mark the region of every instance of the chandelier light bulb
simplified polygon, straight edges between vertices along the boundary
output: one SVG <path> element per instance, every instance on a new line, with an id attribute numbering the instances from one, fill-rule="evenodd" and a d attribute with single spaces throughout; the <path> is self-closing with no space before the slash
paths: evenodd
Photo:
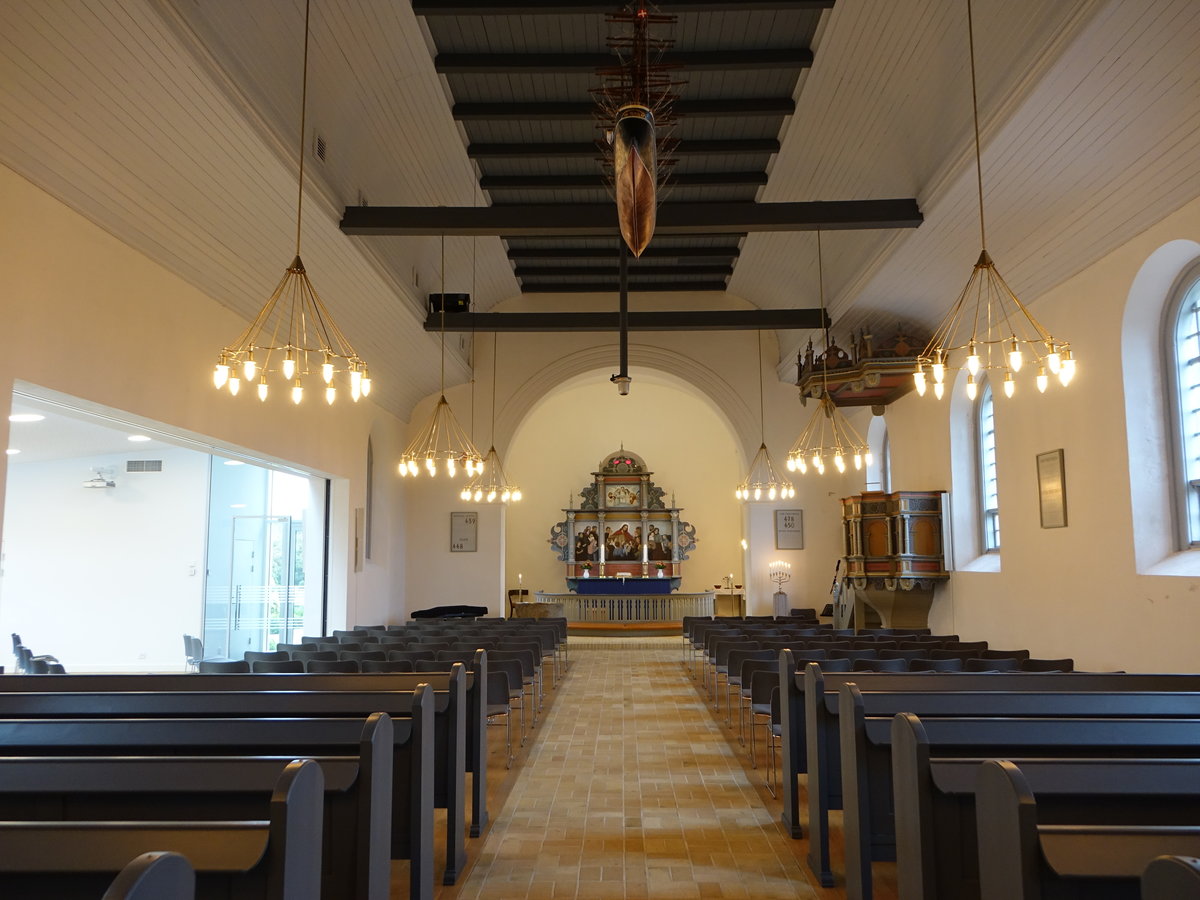
<path id="1" fill-rule="evenodd" d="M 325 392 L 325 397 L 327 404 L 331 405 L 335 402 L 336 396 L 336 389 L 331 385 L 326 387 Z"/>
<path id="2" fill-rule="evenodd" d="M 519 488 L 513 490 L 511 497 L 513 502 L 520 502 L 522 498 L 522 493 Z"/>
<path id="3" fill-rule="evenodd" d="M 785 464 L 788 470 L 794 472 L 796 469 L 796 462 L 793 457 L 789 456 L 787 459 Z"/>
<path id="4" fill-rule="evenodd" d="M 257 395 L 260 400 L 265 402 L 268 396 L 269 387 L 264 373 L 260 378 L 257 388 Z"/>
<path id="5" fill-rule="evenodd" d="M 969 354 L 966 361 L 966 366 L 970 375 L 977 375 L 981 366 L 981 362 L 975 343 L 971 342 L 969 346 Z"/>
<path id="6" fill-rule="evenodd" d="M 966 393 L 969 400 L 973 401 L 977 398 L 978 388 L 973 375 L 969 374 L 966 383 Z"/>
<path id="7" fill-rule="evenodd" d="M 501 494 L 500 501 L 506 503 L 510 501 L 512 495 L 510 490 L 507 489 Z"/>
<path id="8" fill-rule="evenodd" d="M 772 501 L 776 499 L 777 493 L 776 485 L 769 485 L 768 495 L 768 499 Z"/>
<path id="9" fill-rule="evenodd" d="M 488 492 L 486 499 L 488 503 L 492 503 L 496 500 L 497 496 L 497 492 L 493 489 Z"/>
<path id="10" fill-rule="evenodd" d="M 418 474 L 418 467 L 416 461 L 411 458 L 408 462 L 408 470 L 410 475 L 415 476 Z"/>
<path id="11" fill-rule="evenodd" d="M 1074 377 L 1076 366 L 1075 361 L 1071 356 L 1068 349 L 1062 359 L 1059 374 L 1059 379 L 1062 385 L 1066 387 Z"/>
<path id="12" fill-rule="evenodd" d="M 1015 384 L 1011 372 L 1007 372 L 1003 383 L 1003 387 L 1006 397 L 1010 398 L 1014 395 L 1015 389 Z"/>
<path id="13" fill-rule="evenodd" d="M 814 452 L 811 459 L 812 461 L 812 465 L 819 470 L 822 468 L 822 463 L 821 456 L 819 452 Z"/>
<path id="14" fill-rule="evenodd" d="M 944 394 L 944 384 L 940 381 L 936 381 L 934 385 L 934 393 L 935 397 L 939 400 L 943 398 Z"/>
<path id="15" fill-rule="evenodd" d="M 323 381 L 328 385 L 332 380 L 334 373 L 334 366 L 326 356 L 326 361 L 322 364 L 321 371 Z"/>
<path id="16" fill-rule="evenodd" d="M 846 467 L 843 455 L 837 452 L 834 456 L 834 463 L 840 474 L 846 472 Z"/>
<path id="17" fill-rule="evenodd" d="M 464 501 L 469 501 L 472 495 L 471 491 L 469 487 L 465 487 L 460 493 L 460 499 Z"/>
<path id="18" fill-rule="evenodd" d="M 802 474 L 807 474 L 807 464 L 802 457 L 796 457 L 796 469 Z"/>
<path id="19" fill-rule="evenodd" d="M 231 395 L 236 397 L 239 392 L 241 380 L 238 377 L 231 375 L 228 380 L 228 388 Z"/>
<path id="20" fill-rule="evenodd" d="M 474 501 L 479 503 L 482 499 L 483 493 L 481 489 L 477 488 L 474 494 Z"/>
<path id="21" fill-rule="evenodd" d="M 291 397 L 294 404 L 300 404 L 303 398 L 303 388 L 299 378 L 297 378 L 294 383 L 291 392 Z"/>
<path id="22" fill-rule="evenodd" d="M 456 477 L 456 465 L 454 459 L 451 458 L 446 460 L 446 468 L 448 476 L 452 478 Z"/>
<path id="23" fill-rule="evenodd" d="M 253 357 L 252 351 L 243 364 L 243 378 L 248 383 L 253 382 L 257 371 L 257 364 Z"/>
<path id="24" fill-rule="evenodd" d="M 1036 380 L 1036 384 L 1039 392 L 1044 393 L 1048 385 L 1048 377 L 1044 367 L 1040 367 Z"/>
<path id="25" fill-rule="evenodd" d="M 914 379 L 916 390 L 919 396 L 924 396 L 927 388 L 925 371 L 919 370 L 914 373 Z"/>
<path id="26" fill-rule="evenodd" d="M 288 350 L 281 369 L 284 379 L 290 381 L 294 378 L 296 370 L 296 362 L 292 355 L 292 351 Z"/>
<path id="27" fill-rule="evenodd" d="M 1046 358 L 1046 364 L 1051 374 L 1058 374 L 1061 367 L 1061 357 L 1055 345 L 1051 343 L 1049 345 L 1051 349 Z"/>
<path id="28" fill-rule="evenodd" d="M 861 453 L 856 452 L 853 456 L 853 462 L 855 470 L 862 470 L 863 458 Z"/>
<path id="29" fill-rule="evenodd" d="M 939 361 L 932 364 L 931 367 L 933 373 L 935 385 L 940 385 L 944 383 L 945 364 Z"/>
<path id="30" fill-rule="evenodd" d="M 354 402 L 357 402 L 362 394 L 362 373 L 357 369 L 353 369 L 350 374 L 351 390 L 351 395 Z"/>
<path id="31" fill-rule="evenodd" d="M 867 466 L 873 465 L 873 454 L 868 450 L 864 455 L 864 461 Z"/>
<path id="32" fill-rule="evenodd" d="M 1009 367 L 1013 373 L 1019 372 L 1023 364 L 1023 354 L 1019 348 L 1017 340 L 1014 335 L 1011 341 L 1010 348 L 1008 354 L 1008 361 Z"/>
<path id="33" fill-rule="evenodd" d="M 761 500 L 762 494 L 761 488 L 755 487 L 753 496 L 755 501 Z"/>
<path id="34" fill-rule="evenodd" d="M 364 374 L 361 384 L 361 392 L 362 396 L 370 396 L 372 385 L 372 381 L 368 374 Z"/>
<path id="35" fill-rule="evenodd" d="M 432 456 L 427 456 L 425 460 L 425 465 L 428 472 L 431 476 L 436 476 L 436 463 Z"/>
<path id="36" fill-rule="evenodd" d="M 213 381 L 214 387 L 218 390 L 225 386 L 229 378 L 230 368 L 227 364 L 222 363 L 218 363 L 215 368 L 213 374 Z"/>

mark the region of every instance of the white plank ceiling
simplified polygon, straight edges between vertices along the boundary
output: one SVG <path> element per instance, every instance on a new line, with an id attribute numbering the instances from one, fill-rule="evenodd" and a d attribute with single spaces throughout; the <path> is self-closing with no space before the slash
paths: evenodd
<path id="1" fill-rule="evenodd" d="M 291 258 L 294 224 L 303 11 L 301 0 L 0 0 L 0 160 L 246 318 L 255 313 Z M 1200 193 L 1200 3 L 1184 0 L 975 0 L 989 249 L 1016 292 L 1029 302 Z M 760 199 L 766 202 L 916 196 L 926 217 L 920 229 L 897 232 L 838 232 L 825 238 L 827 291 L 838 332 L 867 324 L 879 335 L 898 320 L 931 327 L 965 282 L 979 249 L 963 0 L 840 0 L 819 28 L 814 60 Z M 483 203 L 422 26 L 407 3 L 396 0 L 314 0 L 307 145 L 319 134 L 328 146 L 324 163 L 310 155 L 303 254 L 314 283 L 371 368 L 382 406 L 407 419 L 416 401 L 437 388 L 437 340 L 421 329 L 425 294 L 441 283 L 436 238 L 347 238 L 336 228 L 342 207 L 364 198 L 376 205 L 471 205 Z M 759 307 L 816 306 L 815 238 L 810 233 L 748 236 L 729 289 Z M 500 240 L 482 238 L 474 277 L 477 308 L 488 309 L 518 290 Z M 471 242 L 447 241 L 447 290 L 471 290 Z M 788 331 L 782 337 L 781 377 L 794 377 L 794 356 L 809 336 Z M 454 381 L 466 377 L 455 341 Z"/>

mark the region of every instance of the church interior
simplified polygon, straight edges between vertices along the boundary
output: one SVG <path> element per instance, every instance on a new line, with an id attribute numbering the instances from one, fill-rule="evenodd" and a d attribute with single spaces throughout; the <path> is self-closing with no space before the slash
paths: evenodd
<path id="1" fill-rule="evenodd" d="M 0 629 L 79 674 L 185 673 L 178 635 L 200 635 L 210 655 L 235 658 L 310 634 L 418 623 L 414 611 L 475 606 L 490 622 L 538 600 L 570 620 L 570 658 L 511 774 L 490 730 L 495 824 L 466 888 L 437 887 L 439 897 L 866 897 L 839 869 L 834 887 L 808 872 L 807 843 L 778 835 L 780 807 L 741 742 L 736 703 L 728 726 L 679 650 L 693 616 L 780 617 L 808 609 L 828 627 L 837 601 L 856 611 L 857 627 L 913 626 L 1097 673 L 1200 674 L 1200 58 L 1200 8 L 1191 0 L 674 0 L 649 3 L 511 0 L 0 0 L 0 388 L 11 401 L 0 430 L 8 455 L 0 489 Z M 665 718 L 715 736 L 764 833 L 781 842 L 756 864 L 776 880 L 738 885 L 719 860 L 751 851 L 727 836 L 714 775 L 663 803 L 653 712 L 638 699 L 598 736 L 586 712 L 649 690 L 636 665 L 677 679 Z M 505 862 L 552 852 L 558 819 L 537 819 L 550 795 L 571 815 L 619 814 L 638 823 L 636 842 L 564 850 L 551 878 Z M 675 873 L 653 864 L 652 807 L 686 834 L 691 810 L 722 823 Z M 320 296 L 299 318 L 334 350 L 274 349 L 267 309 L 308 289 Z M 598 766 L 561 761 L 585 744 L 612 753 L 611 778 L 644 754 L 643 779 L 610 794 L 564 800 Z M 856 539 L 851 521 L 875 500 L 939 513 Z M 649 84 L 659 136 L 621 130 L 632 70 Z M 918 572 L 870 569 L 917 536 L 931 546 Z M 605 877 L 633 852 L 651 858 L 638 876 Z M 875 869 L 879 896 L 907 896 L 891 872 Z M 639 27 L 651 34 L 649 75 L 636 67 Z M 440 441 L 472 452 L 426 456 Z M 410 895 L 393 868 L 391 896 Z"/>

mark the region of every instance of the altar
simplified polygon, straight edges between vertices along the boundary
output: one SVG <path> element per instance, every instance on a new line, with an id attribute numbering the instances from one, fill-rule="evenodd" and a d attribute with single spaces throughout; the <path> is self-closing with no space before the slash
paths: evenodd
<path id="1" fill-rule="evenodd" d="M 597 594 L 535 592 L 536 603 L 560 603 L 568 625 L 583 623 L 607 624 L 678 623 L 686 616 L 713 616 L 715 593 L 711 591 L 698 593 L 661 593 Z"/>
<path id="2" fill-rule="evenodd" d="M 678 587 L 679 579 L 663 577 L 630 578 L 624 577 L 605 577 L 601 578 L 567 578 L 568 589 L 579 595 L 598 595 L 602 594 L 621 595 L 646 594 L 668 594 Z"/>

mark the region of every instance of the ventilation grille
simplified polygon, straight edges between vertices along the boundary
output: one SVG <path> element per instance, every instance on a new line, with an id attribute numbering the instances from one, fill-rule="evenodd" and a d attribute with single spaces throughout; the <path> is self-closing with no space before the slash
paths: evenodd
<path id="1" fill-rule="evenodd" d="M 126 473 L 137 473 L 162 472 L 162 460 L 128 460 L 126 464 Z"/>
<path id="2" fill-rule="evenodd" d="M 314 153 L 317 158 L 323 162 L 327 161 L 327 143 L 325 138 L 317 133 L 314 142 Z"/>

